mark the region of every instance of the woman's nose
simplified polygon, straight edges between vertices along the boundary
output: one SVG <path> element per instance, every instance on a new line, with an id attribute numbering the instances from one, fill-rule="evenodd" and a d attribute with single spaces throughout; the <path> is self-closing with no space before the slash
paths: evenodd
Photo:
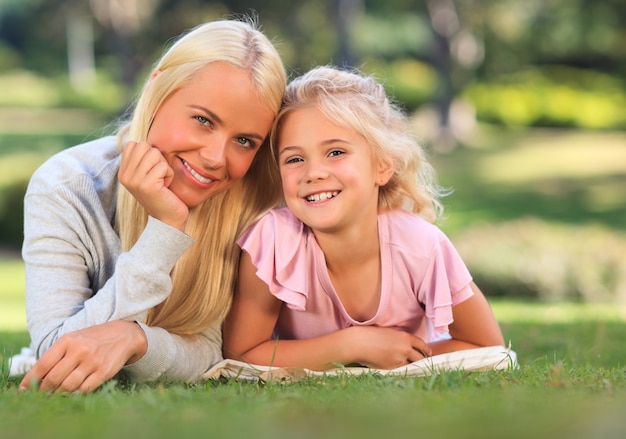
<path id="1" fill-rule="evenodd" d="M 211 141 L 201 148 L 200 152 L 200 156 L 207 166 L 211 168 L 219 168 L 225 166 L 226 156 L 227 141 L 220 139 L 211 139 Z"/>

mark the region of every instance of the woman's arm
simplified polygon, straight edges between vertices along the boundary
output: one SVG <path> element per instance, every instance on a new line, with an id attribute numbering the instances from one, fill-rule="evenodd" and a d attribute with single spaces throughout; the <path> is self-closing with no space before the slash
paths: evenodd
<path id="1" fill-rule="evenodd" d="M 25 201 L 25 238 L 23 250 L 26 272 L 26 305 L 28 326 L 34 351 L 39 357 L 63 335 L 89 327 L 117 320 L 142 320 L 148 310 L 164 300 L 172 290 L 170 272 L 177 260 L 193 242 L 189 236 L 152 218 L 136 244 L 129 252 L 120 254 L 117 235 L 102 214 L 96 212 L 87 224 L 80 214 L 80 207 L 56 194 L 52 196 L 28 196 Z"/>
<path id="2" fill-rule="evenodd" d="M 148 327 L 144 324 L 140 324 L 147 338 L 148 351 L 138 361 L 130 363 L 122 369 L 122 373 L 132 381 L 148 381 L 159 379 L 193 381 L 222 359 L 222 342 L 221 323 L 216 320 L 213 324 L 198 334 L 184 337 L 170 333 L 160 327 Z"/>
<path id="3" fill-rule="evenodd" d="M 194 380 L 216 363 L 222 359 L 220 326 L 218 322 L 196 335 L 183 337 L 172 334 L 163 329 L 125 321 L 112 321 L 66 334 L 52 346 L 23 378 L 20 387 L 27 388 L 33 385 L 44 391 L 57 391 L 86 393 L 94 390 L 104 382 L 114 377 L 121 370 L 131 381 L 144 381 L 165 378 L 175 380 Z"/>
<path id="4" fill-rule="evenodd" d="M 352 327 L 322 336 L 304 340 L 272 340 L 272 333 L 280 312 L 282 303 L 269 292 L 267 285 L 256 276 L 256 269 L 247 253 L 243 251 L 240 266 L 238 287 L 231 310 L 224 325 L 224 357 L 261 365 L 273 365 L 279 367 L 299 367 L 317 370 L 324 370 L 343 364 L 356 363 L 372 367 L 391 369 L 422 358 L 431 351 L 420 338 L 396 329 L 375 327 Z"/>
<path id="5" fill-rule="evenodd" d="M 66 362 L 48 378 L 48 384 L 42 384 L 42 388 L 66 390 L 92 389 L 113 376 L 126 364 L 135 362 L 145 354 L 162 359 L 156 370 L 168 370 L 175 365 L 172 346 L 198 345 L 186 340 L 178 340 L 172 335 L 158 337 L 172 339 L 169 343 L 147 343 L 153 338 L 133 321 L 142 321 L 148 310 L 165 299 L 171 291 L 171 268 L 193 241 L 189 236 L 159 221 L 151 219 L 136 245 L 130 251 L 119 255 L 118 238 L 103 212 L 95 211 L 86 224 L 79 214 L 81 208 L 59 194 L 46 196 L 39 195 L 26 197 L 24 257 L 26 268 L 26 286 L 27 320 L 33 348 L 41 362 L 22 382 L 27 386 L 44 378 L 62 355 Z M 155 371 L 146 366 L 150 361 L 143 361 L 133 368 L 132 379 L 141 380 L 154 379 Z M 194 349 L 208 361 L 220 350 L 214 346 L 207 349 Z M 184 379 L 193 379 L 207 368 L 201 366 Z M 75 368 L 83 370 L 63 384 Z M 80 375 L 93 377 L 85 382 L 80 382 Z M 69 367 L 67 361 L 71 358 L 75 365 Z M 170 359 L 171 364 L 163 363 L 164 359 Z"/>
<path id="6" fill-rule="evenodd" d="M 449 327 L 449 331 L 452 339 L 429 343 L 432 349 L 433 355 L 459 350 L 475 348 L 485 346 L 504 346 L 504 339 L 501 330 L 489 304 L 484 295 L 473 281 L 471 287 L 474 293 L 470 298 L 460 303 L 453 307 L 453 315 L 454 321 Z"/>

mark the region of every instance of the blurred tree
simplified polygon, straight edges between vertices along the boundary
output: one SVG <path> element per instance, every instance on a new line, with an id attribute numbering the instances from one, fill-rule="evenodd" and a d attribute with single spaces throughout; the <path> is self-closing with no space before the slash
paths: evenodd
<path id="1" fill-rule="evenodd" d="M 90 0 L 89 4 L 93 15 L 106 30 L 105 34 L 109 37 L 113 53 L 121 69 L 121 81 L 129 97 L 133 94 L 139 66 L 134 62 L 134 50 L 129 44 L 143 28 L 147 24 L 151 22 L 158 0 L 126 0 L 122 2 L 118 0 Z M 75 0 L 81 3 L 83 1 Z"/>
<path id="2" fill-rule="evenodd" d="M 355 55 L 352 48 L 350 37 L 350 29 L 355 18 L 363 13 L 363 0 L 333 0 L 332 5 L 332 15 L 337 34 L 337 39 L 335 61 L 336 65 L 348 67 L 356 67 L 357 63 Z"/>
<path id="3" fill-rule="evenodd" d="M 108 72 L 126 85 L 127 99 L 168 40 L 203 21 L 255 11 L 264 30 L 275 40 L 292 76 L 318 64 L 330 63 L 369 68 L 385 76 L 392 91 L 412 110 L 429 101 L 440 107 L 440 119 L 445 128 L 450 117 L 451 101 L 473 81 L 489 82 L 531 66 L 540 67 L 559 65 L 599 71 L 617 78 L 626 89 L 626 2 L 619 0 L 307 0 L 297 2 L 282 0 L 268 0 L 262 3 L 245 0 L 208 1 L 204 0 L 88 0 L 61 0 L 54 2 L 39 0 L 0 0 L 0 68 L 35 71 L 46 76 L 68 75 L 67 34 L 89 28 L 90 18 L 93 31 L 93 55 L 96 69 Z M 83 44 L 69 48 L 88 64 L 88 38 L 82 37 Z M 71 42 L 82 38 L 70 37 Z"/>
<path id="4" fill-rule="evenodd" d="M 454 61 L 452 55 L 452 43 L 461 28 L 461 24 L 456 4 L 453 0 L 426 0 L 426 8 L 433 37 L 433 45 L 430 51 L 430 60 L 438 74 L 440 86 L 435 101 L 439 116 L 439 133 L 435 141 L 435 147 L 441 150 L 448 150 L 454 147 L 457 142 L 454 136 L 451 126 L 450 110 L 454 99 L 458 91 L 453 82 Z"/>

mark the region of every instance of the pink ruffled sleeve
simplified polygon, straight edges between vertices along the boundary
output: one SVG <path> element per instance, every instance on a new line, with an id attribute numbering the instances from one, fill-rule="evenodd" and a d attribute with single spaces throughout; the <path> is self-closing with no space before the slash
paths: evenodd
<path id="1" fill-rule="evenodd" d="M 314 270 L 311 262 L 314 258 L 308 256 L 314 250 L 311 246 L 311 239 L 307 228 L 285 208 L 279 208 L 271 211 L 245 231 L 238 241 L 239 246 L 250 255 L 252 262 L 257 269 L 256 273 L 259 278 L 267 284 L 271 293 L 276 297 L 287 304 L 290 308 L 302 311 L 306 309 L 307 291 L 306 285 L 311 285 L 310 276 L 314 276 Z"/>
<path id="2" fill-rule="evenodd" d="M 430 263 L 426 270 L 423 283 L 420 287 L 418 294 L 418 300 L 425 305 L 425 315 L 431 322 L 437 336 L 448 331 L 448 325 L 453 322 L 452 307 L 472 296 L 473 292 L 470 285 L 472 278 L 465 264 L 452 244 L 444 234 L 440 234 L 439 238 L 435 243 L 431 256 Z"/>

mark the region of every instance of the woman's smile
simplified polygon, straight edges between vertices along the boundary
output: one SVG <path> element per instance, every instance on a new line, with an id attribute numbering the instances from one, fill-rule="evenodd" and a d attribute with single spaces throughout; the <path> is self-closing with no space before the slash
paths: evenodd
<path id="1" fill-rule="evenodd" d="M 186 83 L 167 98 L 156 113 L 147 141 L 159 150 L 175 173 L 168 187 L 189 207 L 195 207 L 214 195 L 228 190 L 245 175 L 268 133 L 275 114 L 268 103 L 261 98 L 247 71 L 222 62 L 212 62 L 191 77 Z M 153 80 L 158 80 L 157 74 Z"/>
<path id="2" fill-rule="evenodd" d="M 185 168 L 198 182 L 204 184 L 208 184 L 214 182 L 215 180 L 214 178 L 206 177 L 202 175 L 197 171 L 191 167 L 191 166 L 188 162 L 183 159 L 181 159 L 182 162 Z"/>

